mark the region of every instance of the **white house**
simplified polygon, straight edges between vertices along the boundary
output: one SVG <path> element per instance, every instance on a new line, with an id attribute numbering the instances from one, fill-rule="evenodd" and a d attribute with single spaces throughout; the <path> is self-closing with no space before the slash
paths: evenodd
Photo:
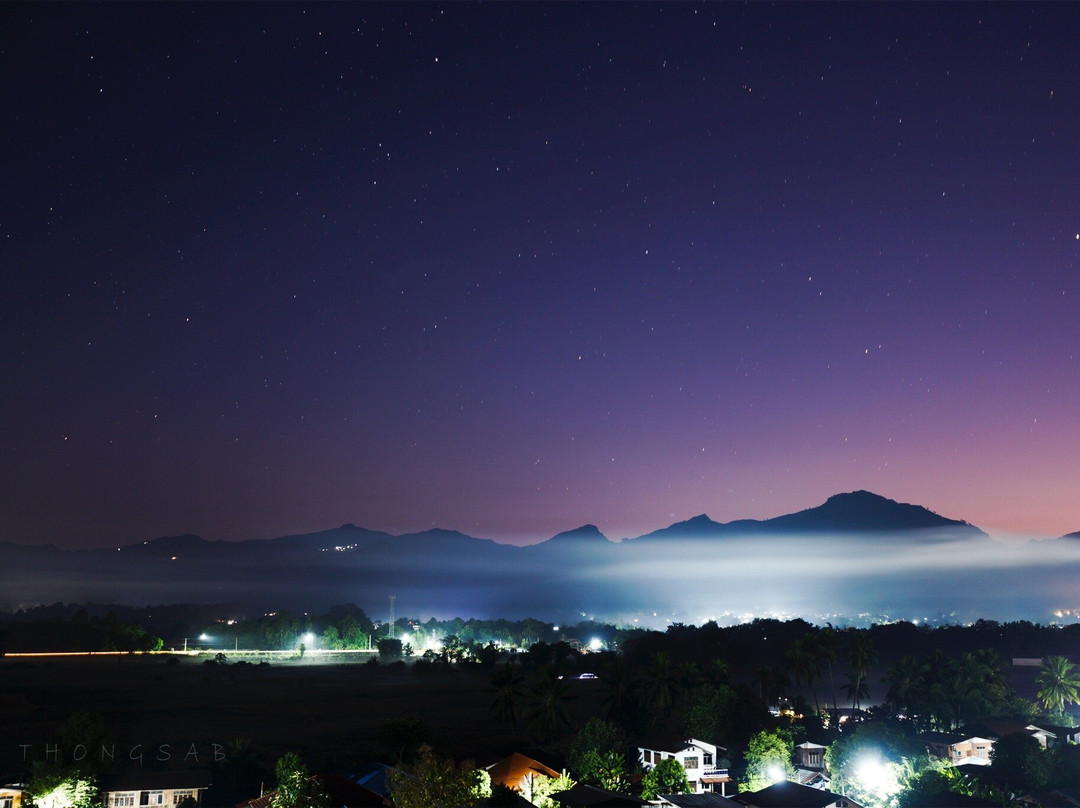
<path id="1" fill-rule="evenodd" d="M 141 806 L 163 806 L 175 808 L 183 804 L 201 806 L 206 791 L 211 784 L 210 773 L 203 771 L 161 771 L 149 772 L 139 771 L 113 778 L 107 778 L 102 787 L 102 808 L 137 808 Z"/>
<path id="2" fill-rule="evenodd" d="M 662 760 L 672 758 L 678 760 L 684 767 L 691 792 L 696 794 L 717 793 L 726 796 L 728 785 L 731 781 L 727 766 L 720 766 L 720 761 L 726 754 L 727 749 L 696 739 L 690 739 L 683 741 L 647 741 L 637 747 L 638 762 L 643 770 L 648 771 Z"/>

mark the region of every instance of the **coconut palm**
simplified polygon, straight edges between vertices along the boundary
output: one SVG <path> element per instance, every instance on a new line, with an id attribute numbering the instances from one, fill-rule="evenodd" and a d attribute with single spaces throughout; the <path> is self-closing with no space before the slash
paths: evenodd
<path id="1" fill-rule="evenodd" d="M 537 731 L 541 741 L 557 740 L 560 735 L 571 724 L 567 703 L 572 697 L 567 693 L 565 681 L 554 666 L 549 666 L 540 673 L 538 678 L 529 688 L 531 703 L 527 719 Z"/>
<path id="2" fill-rule="evenodd" d="M 818 633 L 813 645 L 818 663 L 818 670 L 823 667 L 827 670 L 830 688 L 834 715 L 837 711 L 837 704 L 835 683 L 833 671 L 833 666 L 839 655 L 839 644 L 840 638 L 838 633 L 832 626 L 827 626 Z"/>
<path id="3" fill-rule="evenodd" d="M 864 696 L 868 696 L 868 688 L 866 679 L 877 660 L 877 652 L 874 648 L 867 631 L 856 631 L 853 638 L 848 654 L 849 668 L 849 676 L 848 695 L 853 698 L 853 709 L 858 709 Z"/>
<path id="4" fill-rule="evenodd" d="M 603 694 L 602 704 L 606 713 L 607 717 L 621 720 L 632 712 L 635 702 L 634 693 L 636 685 L 632 669 L 624 656 L 618 655 L 611 659 L 603 668 L 600 675 L 600 682 Z"/>
<path id="5" fill-rule="evenodd" d="M 673 703 L 678 692 L 678 674 L 667 652 L 659 651 L 654 653 L 648 665 L 643 684 L 643 691 L 644 699 L 652 714 L 654 726 L 658 718 L 666 716 Z"/>
<path id="6" fill-rule="evenodd" d="M 919 721 L 919 702 L 926 684 L 926 666 L 911 655 L 906 655 L 894 661 L 890 666 L 886 679 L 888 686 L 885 702 L 894 713 L 905 713 L 915 721 Z"/>
<path id="7" fill-rule="evenodd" d="M 522 686 L 523 676 L 516 670 L 513 657 L 497 669 L 491 676 L 491 689 L 494 693 L 492 708 L 498 721 L 510 725 L 512 735 L 516 735 L 516 722 L 518 715 L 518 705 L 523 694 Z"/>
<path id="8" fill-rule="evenodd" d="M 805 685 L 810 687 L 813 694 L 816 711 L 820 715 L 820 704 L 816 688 L 816 683 L 820 669 L 818 661 L 815 656 L 813 648 L 813 641 L 810 634 L 797 638 L 793 641 L 786 654 L 789 666 L 796 688 L 800 689 Z"/>
<path id="9" fill-rule="evenodd" d="M 1047 709 L 1062 713 L 1066 704 L 1080 702 L 1078 695 L 1080 688 L 1080 676 L 1075 665 L 1066 658 L 1061 656 L 1047 657 L 1043 662 L 1036 682 L 1040 687 L 1037 696 Z"/>

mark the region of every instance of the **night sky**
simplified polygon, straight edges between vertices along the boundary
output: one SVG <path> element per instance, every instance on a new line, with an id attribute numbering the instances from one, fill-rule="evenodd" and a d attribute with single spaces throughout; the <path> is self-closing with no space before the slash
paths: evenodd
<path id="1" fill-rule="evenodd" d="M 836 492 L 865 489 L 975 523 L 1000 539 L 1080 531 L 1080 14 L 1074 4 L 765 5 L 469 4 L 5 4 L 0 11 L 3 172 L 0 196 L 0 540 L 89 548 L 191 532 L 212 540 L 262 538 L 352 524 L 397 533 L 438 526 L 504 542 L 531 543 L 590 521 L 612 538 L 638 535 L 704 512 L 714 519 L 765 518 L 817 505 Z"/>

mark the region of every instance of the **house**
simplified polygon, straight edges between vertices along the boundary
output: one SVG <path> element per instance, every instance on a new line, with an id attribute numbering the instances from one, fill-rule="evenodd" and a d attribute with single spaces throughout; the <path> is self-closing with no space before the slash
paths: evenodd
<path id="1" fill-rule="evenodd" d="M 825 790 L 813 788 L 789 781 L 784 781 L 757 791 L 737 794 L 731 799 L 748 808 L 862 808 L 861 804 L 848 797 Z"/>
<path id="2" fill-rule="evenodd" d="M 827 747 L 819 744 L 808 742 L 804 742 L 795 746 L 795 764 L 798 768 L 824 770 L 824 758 Z"/>
<path id="3" fill-rule="evenodd" d="M 1071 726 L 1049 725 L 1045 724 L 1040 726 L 1047 731 L 1053 733 L 1058 743 L 1067 743 L 1080 744 L 1080 727 Z"/>
<path id="4" fill-rule="evenodd" d="M 662 808 L 744 808 L 741 803 L 736 802 L 732 798 L 713 793 L 695 794 L 661 795 L 652 803 Z"/>
<path id="5" fill-rule="evenodd" d="M 1056 735 L 1047 729 L 1031 724 L 1023 724 L 1015 722 L 992 720 L 984 720 L 961 728 L 956 732 L 977 734 L 995 741 L 1007 735 L 1016 734 L 1025 734 L 1034 738 L 1044 750 L 1056 739 Z"/>
<path id="6" fill-rule="evenodd" d="M 726 754 L 726 748 L 692 738 L 687 740 L 674 740 L 652 739 L 643 742 L 636 747 L 637 761 L 643 770 L 649 771 L 662 760 L 672 758 L 677 759 L 684 767 L 691 791 L 696 794 L 711 793 L 727 794 L 728 785 L 731 781 L 728 768 L 720 765 L 721 760 Z"/>
<path id="7" fill-rule="evenodd" d="M 389 765 L 373 761 L 359 764 L 341 772 L 341 774 L 353 782 L 389 800 L 390 791 L 389 782 L 389 775 L 394 769 Z"/>
<path id="8" fill-rule="evenodd" d="M 929 732 L 919 736 L 931 755 L 950 762 L 954 766 L 968 765 L 985 766 L 990 764 L 990 759 L 994 744 L 994 739 L 971 733 L 961 732 L 952 733 L 940 732 Z"/>
<path id="9" fill-rule="evenodd" d="M 184 804 L 198 806 L 202 805 L 205 793 L 212 783 L 209 771 L 195 770 L 167 771 L 149 771 L 137 770 L 102 779 L 102 805 L 106 808 L 136 808 L 140 806 L 180 806 Z"/>
<path id="10" fill-rule="evenodd" d="M 29 796 L 23 787 L 17 783 L 0 786 L 0 808 L 21 808 L 29 802 Z"/>
<path id="11" fill-rule="evenodd" d="M 491 778 L 492 784 L 499 783 L 519 792 L 531 801 L 533 790 L 533 785 L 537 777 L 548 778 L 556 778 L 560 776 L 559 772 L 527 756 L 515 752 L 509 756 L 485 768 Z"/>
<path id="12" fill-rule="evenodd" d="M 641 799 L 579 783 L 570 789 L 552 794 L 550 798 L 564 808 L 639 808 L 650 804 Z"/>
<path id="13" fill-rule="evenodd" d="M 826 773 L 824 760 L 826 747 L 819 744 L 808 742 L 804 742 L 797 745 L 794 751 L 795 774 L 794 781 L 800 784 L 818 789 L 828 789 L 830 780 Z"/>

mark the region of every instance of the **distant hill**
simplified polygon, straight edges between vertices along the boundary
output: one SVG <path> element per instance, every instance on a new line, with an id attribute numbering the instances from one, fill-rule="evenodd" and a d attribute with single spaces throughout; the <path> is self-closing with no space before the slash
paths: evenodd
<path id="1" fill-rule="evenodd" d="M 737 535 L 783 535 L 824 533 L 857 534 L 893 534 L 916 531 L 946 531 L 956 534 L 989 538 L 984 532 L 966 522 L 942 517 L 924 507 L 901 503 L 867 491 L 859 491 L 831 496 L 824 504 L 795 513 L 762 520 L 740 520 L 720 524 L 703 514 L 645 535 L 636 540 L 720 538 Z"/>
<path id="2" fill-rule="evenodd" d="M 887 532 L 950 528 L 966 529 L 983 536 L 987 535 L 966 522 L 945 518 L 921 506 L 901 503 L 864 490 L 831 496 L 823 505 L 788 515 L 772 518 L 764 522 L 770 529 L 802 533 L 825 531 L 850 532 Z"/>
<path id="3" fill-rule="evenodd" d="M 1052 603 L 1056 592 L 1071 593 L 1080 563 L 1080 542 L 1065 542 L 1054 559 L 1036 549 L 1029 555 L 995 542 L 975 526 L 863 490 L 832 496 L 821 505 L 770 519 L 717 522 L 702 514 L 636 538 L 613 542 L 591 523 L 522 548 L 439 528 L 398 536 L 349 524 L 319 532 L 240 542 L 208 541 L 193 535 L 162 537 L 119 548 L 74 551 L 0 543 L 0 611 L 60 602 L 121 604 L 137 608 L 156 603 L 231 603 L 252 613 L 284 609 L 300 612 L 320 611 L 341 603 L 356 603 L 374 616 L 394 595 L 399 613 L 418 617 L 536 617 L 556 621 L 595 619 L 664 626 L 670 621 L 698 623 L 727 614 L 731 620 L 763 615 L 792 615 L 834 622 L 846 615 L 880 614 L 889 617 L 946 615 L 1038 620 L 1070 603 Z M 1076 564 L 1067 560 L 1075 545 Z"/>

